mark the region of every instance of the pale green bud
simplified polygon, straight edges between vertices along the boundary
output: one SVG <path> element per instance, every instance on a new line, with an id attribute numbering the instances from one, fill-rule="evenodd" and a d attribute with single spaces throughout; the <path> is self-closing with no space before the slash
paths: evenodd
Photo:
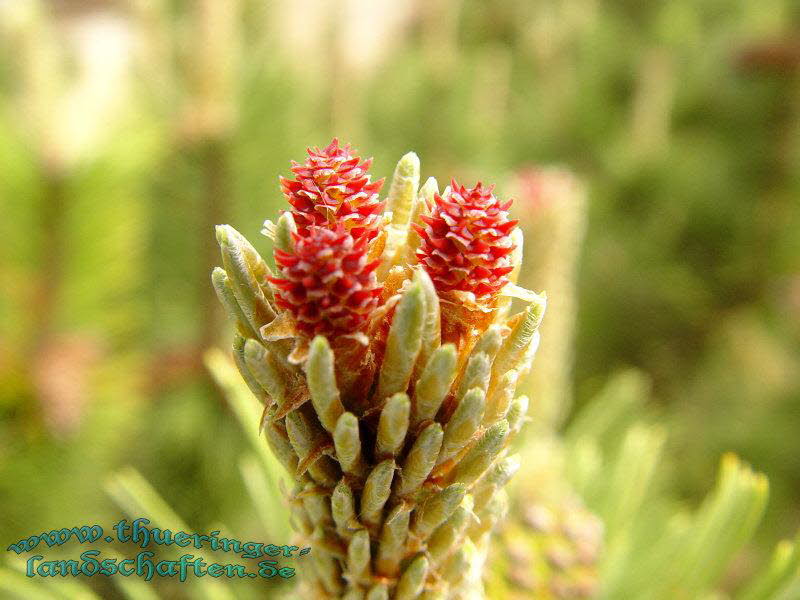
<path id="1" fill-rule="evenodd" d="M 472 388 L 462 398 L 452 416 L 445 427 L 441 452 L 437 461 L 437 465 L 443 463 L 457 455 L 467 444 L 478 429 L 484 413 L 484 391 L 478 388 Z"/>
<path id="2" fill-rule="evenodd" d="M 300 459 L 298 470 L 307 469 L 312 478 L 321 485 L 332 488 L 338 480 L 338 469 L 332 460 L 328 457 L 320 454 L 322 448 L 326 443 L 324 433 L 311 419 L 298 409 L 289 413 L 285 418 L 288 437 L 293 449 Z"/>
<path id="3" fill-rule="evenodd" d="M 356 517 L 355 506 L 355 500 L 353 491 L 343 478 L 337 484 L 332 493 L 330 502 L 332 516 L 338 532 L 340 536 L 346 539 L 352 535 L 351 530 L 358 525 Z"/>
<path id="4" fill-rule="evenodd" d="M 245 354 L 245 346 L 246 340 L 240 334 L 235 334 L 233 345 L 233 353 L 234 361 L 243 379 L 254 396 L 263 404 L 268 404 L 270 400 L 266 390 L 262 387 L 251 372 L 246 363 Z"/>
<path id="5" fill-rule="evenodd" d="M 488 425 L 506 416 L 513 399 L 519 377 L 519 373 L 515 370 L 511 370 L 503 375 L 500 379 L 498 384 L 488 396 L 486 411 L 484 417 L 484 424 Z"/>
<path id="6" fill-rule="evenodd" d="M 529 406 L 529 400 L 527 396 L 522 395 L 513 400 L 506 416 L 506 419 L 509 423 L 510 432 L 512 436 L 519 432 L 524 422 Z"/>
<path id="7" fill-rule="evenodd" d="M 395 600 L 415 600 L 421 592 L 423 588 L 428 570 L 429 563 L 427 558 L 421 554 L 412 560 L 401 576 L 394 596 Z"/>
<path id="8" fill-rule="evenodd" d="M 282 213 L 277 222 L 275 230 L 274 247 L 285 252 L 290 253 L 293 251 L 294 247 L 292 236 L 297 230 L 293 215 L 287 211 Z"/>
<path id="9" fill-rule="evenodd" d="M 415 388 L 411 420 L 412 428 L 424 421 L 434 419 L 456 376 L 457 354 L 454 344 L 445 344 L 433 352 L 418 381 Z"/>
<path id="10" fill-rule="evenodd" d="M 380 457 L 389 456 L 395 456 L 400 452 L 407 433 L 409 424 L 410 402 L 408 396 L 404 393 L 397 393 L 387 400 L 380 416 L 376 441 L 376 456 Z"/>
<path id="11" fill-rule="evenodd" d="M 466 493 L 466 487 L 462 484 L 453 484 L 437 493 L 430 495 L 419 508 L 415 511 L 411 531 L 416 536 L 423 539 L 428 537 L 436 528 L 449 518 L 461 503 Z"/>
<path id="12" fill-rule="evenodd" d="M 456 393 L 456 399 L 461 400 L 469 389 L 477 388 L 484 392 L 488 389 L 492 368 L 492 362 L 489 356 L 485 353 L 481 352 L 470 357 Z"/>
<path id="13" fill-rule="evenodd" d="M 420 175 L 420 162 L 418 156 L 413 152 L 409 152 L 401 158 L 395 169 L 390 186 L 387 202 L 387 210 L 392 211 L 392 224 L 398 226 L 407 226 L 416 196 Z"/>
<path id="14" fill-rule="evenodd" d="M 380 524 L 383 509 L 390 495 L 392 482 L 397 465 L 393 459 L 387 459 L 375 466 L 367 477 L 362 493 L 361 506 L 361 519 L 368 526 L 374 528 Z"/>
<path id="15" fill-rule="evenodd" d="M 337 422 L 333 436 L 336 454 L 343 471 L 357 477 L 364 476 L 365 466 L 361 451 L 361 445 L 358 420 L 352 413 L 346 412 L 341 415 Z"/>
<path id="16" fill-rule="evenodd" d="M 237 302 L 250 325 L 255 331 L 259 331 L 261 327 L 274 319 L 276 315 L 260 288 L 259 281 L 265 280 L 267 276 L 267 270 L 266 265 L 256 251 L 240 233 L 228 225 L 221 225 L 216 228 L 217 237 L 222 253 L 223 264 Z"/>
<path id="17" fill-rule="evenodd" d="M 371 575 L 370 564 L 370 539 L 367 530 L 363 529 L 354 533 L 348 546 L 347 561 L 349 576 L 351 581 L 367 581 Z"/>
<path id="18" fill-rule="evenodd" d="M 218 298 L 227 312 L 228 316 L 234 320 L 240 333 L 245 336 L 258 338 L 258 333 L 252 327 L 248 319 L 239 305 L 234 294 L 232 286 L 226 272 L 221 267 L 215 267 L 212 272 L 212 283 Z"/>
<path id="19" fill-rule="evenodd" d="M 337 421 L 344 411 L 336 381 L 334 366 L 334 354 L 326 338 L 322 336 L 316 336 L 311 343 L 305 368 L 307 381 L 313 405 L 323 427 L 332 433 L 336 426 Z"/>
<path id="20" fill-rule="evenodd" d="M 503 340 L 502 332 L 503 327 L 499 325 L 491 325 L 478 339 L 471 353 L 471 357 L 480 353 L 486 354 L 493 362 L 502 344 Z"/>
<path id="21" fill-rule="evenodd" d="M 425 304 L 423 291 L 419 281 L 411 284 L 403 294 L 395 310 L 390 330 L 387 338 L 385 355 L 379 377 L 377 399 L 381 400 L 396 393 L 405 391 L 408 385 L 417 356 L 420 350 L 422 339 L 422 331 L 425 319 Z"/>
<path id="22" fill-rule="evenodd" d="M 402 467 L 397 488 L 397 494 L 401 497 L 406 497 L 417 491 L 427 478 L 434 466 L 440 451 L 443 437 L 442 426 L 438 423 L 430 423 L 420 434 L 410 450 Z"/>
<path id="23" fill-rule="evenodd" d="M 464 503 L 456 509 L 451 517 L 444 523 L 438 527 L 430 538 L 428 544 L 428 554 L 433 566 L 439 565 L 454 551 L 464 535 L 471 518 L 471 509 L 465 499 Z"/>
<path id="24" fill-rule="evenodd" d="M 413 278 L 414 282 L 419 283 L 423 291 L 425 307 L 425 315 L 422 336 L 422 342 L 417 364 L 414 372 L 416 376 L 418 370 L 427 363 L 431 355 L 441 344 L 441 320 L 439 299 L 434 285 L 429 275 L 424 269 L 419 268 L 415 270 Z"/>
<path id="25" fill-rule="evenodd" d="M 249 371 L 262 388 L 266 391 L 279 408 L 284 406 L 287 397 L 285 372 L 281 370 L 273 356 L 266 349 L 263 345 L 254 339 L 247 339 L 244 346 L 244 355 L 245 363 Z"/>
<path id="26" fill-rule="evenodd" d="M 498 379 L 509 371 L 518 367 L 524 360 L 526 351 L 543 317 L 545 306 L 544 302 L 536 302 L 527 308 L 525 312 L 512 329 L 502 345 L 494 362 L 493 379 Z"/>
<path id="27" fill-rule="evenodd" d="M 290 443 L 283 423 L 273 423 L 270 418 L 269 421 L 264 427 L 264 434 L 272 451 L 281 463 L 293 477 L 295 477 L 299 461 L 298 457 Z"/>
<path id="28" fill-rule="evenodd" d="M 507 439 L 509 430 L 507 421 L 501 420 L 485 431 L 481 438 L 458 464 L 455 471 L 454 482 L 460 482 L 469 486 L 483 474 L 503 448 Z"/>
<path id="29" fill-rule="evenodd" d="M 376 569 L 380 575 L 391 577 L 398 574 L 400 563 L 404 554 L 404 548 L 409 528 L 410 510 L 401 504 L 395 507 L 387 516 L 380 534 L 376 564 Z"/>
<path id="30" fill-rule="evenodd" d="M 420 223 L 420 216 L 429 212 L 428 206 L 433 204 L 434 195 L 438 192 L 438 185 L 435 177 L 429 177 L 419 190 L 414 205 L 410 219 L 411 223 Z M 419 235 L 413 228 L 409 228 L 406 240 L 406 259 L 409 264 L 417 264 L 416 252 L 421 243 L 421 239 Z"/>

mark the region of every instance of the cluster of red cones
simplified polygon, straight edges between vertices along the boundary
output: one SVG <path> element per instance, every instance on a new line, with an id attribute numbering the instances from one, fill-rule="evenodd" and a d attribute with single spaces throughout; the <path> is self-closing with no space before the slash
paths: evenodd
<path id="1" fill-rule="evenodd" d="M 381 258 L 368 259 L 384 227 L 384 203 L 378 197 L 384 180 L 372 182 L 369 173 L 371 159 L 361 161 L 348 144 L 341 147 L 335 138 L 326 148 L 309 148 L 305 164 L 292 163 L 293 179 L 281 178 L 281 188 L 292 208 L 290 212 L 296 226 L 290 251 L 275 249 L 275 260 L 281 275 L 270 279 L 278 307 L 292 314 L 299 332 L 309 337 L 320 334 L 330 337 L 361 332 L 381 302 L 382 286 L 375 273 Z M 452 292 L 472 293 L 476 302 L 491 309 L 512 270 L 511 255 L 515 248 L 511 234 L 518 222 L 507 217 L 511 201 L 500 202 L 493 193 L 493 187 L 479 183 L 472 189 L 453 182 L 448 193 L 434 195 L 433 202 L 412 226 L 422 240 L 415 257 L 431 278 L 440 296 Z"/>

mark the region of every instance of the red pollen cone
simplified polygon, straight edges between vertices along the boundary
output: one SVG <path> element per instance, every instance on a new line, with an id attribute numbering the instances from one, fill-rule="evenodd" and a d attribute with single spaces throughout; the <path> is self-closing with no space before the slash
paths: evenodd
<path id="1" fill-rule="evenodd" d="M 279 178 L 282 190 L 292 208 L 291 212 L 300 235 L 306 237 L 309 227 L 318 226 L 333 229 L 341 225 L 356 238 L 364 236 L 369 242 L 378 234 L 384 205 L 378 195 L 384 180 L 371 182 L 369 172 L 371 159 L 364 160 L 354 155 L 350 145 L 340 146 L 336 137 L 328 146 L 322 149 L 316 147 L 307 149 L 308 157 L 304 164 L 292 162 L 292 170 L 296 179 Z"/>
<path id="2" fill-rule="evenodd" d="M 511 254 L 515 247 L 510 236 L 519 221 L 509 219 L 507 211 L 511 201 L 502 203 L 492 194 L 493 186 L 485 187 L 479 181 L 474 188 L 467 188 L 451 181 L 451 194 L 445 197 L 435 194 L 430 216 L 421 217 L 424 224 L 414 226 L 422 241 L 417 252 L 418 259 L 428 273 L 439 292 L 460 291 L 473 293 L 479 302 L 490 304 L 508 281 L 508 275 L 513 269 Z"/>
<path id="3" fill-rule="evenodd" d="M 357 239 L 341 225 L 334 229 L 311 225 L 301 234 L 294 234 L 294 248 L 292 252 L 275 250 L 275 261 L 283 277 L 271 277 L 277 307 L 293 314 L 298 331 L 309 337 L 319 334 L 331 337 L 358 332 L 366 325 L 372 312 L 378 305 L 382 288 L 378 283 L 375 272 L 377 262 L 368 262 L 366 239 L 362 237 Z"/>

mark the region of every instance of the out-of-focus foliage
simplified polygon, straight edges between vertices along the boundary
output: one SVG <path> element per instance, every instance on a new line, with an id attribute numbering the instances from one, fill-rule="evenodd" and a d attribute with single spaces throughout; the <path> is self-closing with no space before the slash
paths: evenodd
<path id="1" fill-rule="evenodd" d="M 224 329 L 207 275 L 216 258 L 212 224 L 234 222 L 249 239 L 257 239 L 260 222 L 282 205 L 276 178 L 305 148 L 338 136 L 375 155 L 375 172 L 388 175 L 395 158 L 413 147 L 432 176 L 497 180 L 500 195 L 512 192 L 511 177 L 530 164 L 565 164 L 579 173 L 588 191 L 588 228 L 577 280 L 577 338 L 572 382 L 580 408 L 620 366 L 634 365 L 648 374 L 670 435 L 663 452 L 676 458 L 664 476 L 682 498 L 698 500 L 711 487 L 720 453 L 731 449 L 770 478 L 771 497 L 758 541 L 740 560 L 757 562 L 800 524 L 796 489 L 800 488 L 800 263 L 800 95 L 800 9 L 791 0 L 674 0 L 666 2 L 562 0 L 540 3 L 523 0 L 349 0 L 345 2 L 172 0 L 107 2 L 9 0 L 0 3 L 0 414 L 0 520 L 5 538 L 91 519 L 109 523 L 120 511 L 101 491 L 107 472 L 132 463 L 192 526 L 222 518 L 237 532 L 254 527 L 237 465 L 247 445 L 229 409 L 202 368 L 202 355 Z"/>
<path id="2" fill-rule="evenodd" d="M 490 582 L 500 598 L 676 598 L 790 598 L 800 583 L 800 547 L 797 540 L 780 542 L 772 559 L 762 566 L 734 560 L 753 535 L 764 514 L 769 489 L 765 476 L 752 470 L 731 453 L 723 456 L 714 488 L 694 510 L 669 487 L 665 472 L 675 466 L 664 452 L 666 434 L 647 405 L 648 387 L 641 373 L 630 371 L 617 374 L 580 412 L 562 437 L 539 435 L 520 450 L 525 467 L 516 480 L 512 518 L 499 535 Z"/>
<path id="3" fill-rule="evenodd" d="M 238 467 L 247 492 L 249 513 L 258 515 L 259 524 L 254 534 L 236 535 L 225 525 L 213 521 L 205 530 L 218 530 L 225 537 L 234 537 L 242 541 L 261 539 L 277 542 L 290 539 L 289 511 L 281 491 L 283 468 L 259 437 L 260 407 L 238 375 L 231 361 L 218 351 L 207 353 L 206 363 L 215 381 L 223 391 L 226 401 L 237 418 L 243 436 L 249 440 L 249 450 L 241 456 Z M 186 586 L 171 579 L 156 578 L 152 585 L 133 577 L 116 576 L 111 579 L 122 595 L 131 600 L 156 600 L 160 597 L 184 597 L 213 600 L 230 600 L 244 598 L 281 597 L 291 591 L 295 579 L 273 582 L 267 585 L 245 581 L 188 577 Z M 193 531 L 135 468 L 127 467 L 109 475 L 103 488 L 130 521 L 146 515 L 150 522 L 148 526 L 169 530 L 174 533 Z M 0 588 L 9 597 L 25 599 L 37 598 L 81 598 L 92 600 L 97 597 L 90 587 L 79 581 L 70 581 L 65 586 L 61 580 L 55 583 L 40 578 L 32 580 L 25 577 L 25 563 L 19 559 L 0 569 Z M 243 564 L 252 572 L 258 559 L 248 560 L 230 553 L 230 564 Z M 207 550 L 190 550 L 209 565 L 220 559 Z M 184 550 L 161 548 L 158 556 L 163 552 L 167 560 L 177 560 Z"/>

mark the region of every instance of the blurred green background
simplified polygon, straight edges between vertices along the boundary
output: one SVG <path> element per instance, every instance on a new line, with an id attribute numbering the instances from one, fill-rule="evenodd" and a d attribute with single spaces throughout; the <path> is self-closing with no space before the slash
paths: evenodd
<path id="1" fill-rule="evenodd" d="M 87 522 L 116 523 L 121 511 L 106 491 L 109 474 L 129 464 L 139 470 L 192 528 L 221 521 L 246 537 L 263 536 L 237 467 L 248 442 L 203 363 L 203 352 L 230 339 L 208 279 L 218 261 L 212 225 L 226 221 L 257 242 L 262 221 L 284 205 L 276 180 L 311 145 L 323 145 L 336 135 L 373 159 L 375 177 L 390 176 L 395 161 L 410 149 L 420 154 L 423 178 L 496 181 L 498 195 L 517 194 L 519 174 L 534 166 L 559 164 L 576 173 L 588 190 L 586 235 L 576 279 L 577 321 L 572 382 L 578 408 L 622 367 L 637 367 L 653 380 L 652 408 L 669 429 L 670 484 L 678 496 L 692 502 L 710 488 L 721 452 L 732 449 L 771 478 L 771 500 L 753 552 L 761 555 L 800 526 L 800 140 L 800 5 L 790 0 L 676 0 L 651 2 L 584 0 L 398 0 L 294 1 L 0 0 L 0 528 L 7 543 L 31 533 Z M 521 194 L 514 205 L 519 216 L 536 210 Z"/>

